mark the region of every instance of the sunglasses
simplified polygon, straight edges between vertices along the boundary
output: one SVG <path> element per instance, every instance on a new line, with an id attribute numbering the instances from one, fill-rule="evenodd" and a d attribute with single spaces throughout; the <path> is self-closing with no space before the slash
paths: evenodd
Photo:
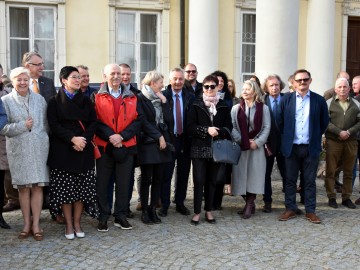
<path id="1" fill-rule="evenodd" d="M 203 85 L 203 88 L 207 90 L 209 89 L 214 90 L 216 86 L 217 85 Z"/>
<path id="2" fill-rule="evenodd" d="M 303 79 L 294 80 L 298 83 L 305 82 L 307 82 L 311 79 L 309 78 L 305 78 Z"/>
<path id="3" fill-rule="evenodd" d="M 188 71 L 184 71 L 189 74 L 191 73 L 195 73 L 193 74 L 197 73 L 197 70 L 186 70 Z"/>

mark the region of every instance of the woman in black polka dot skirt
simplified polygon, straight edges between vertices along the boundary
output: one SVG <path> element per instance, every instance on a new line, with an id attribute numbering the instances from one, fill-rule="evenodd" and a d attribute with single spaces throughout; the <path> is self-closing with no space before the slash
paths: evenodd
<path id="1" fill-rule="evenodd" d="M 98 209 L 96 201 L 96 181 L 94 167 L 94 149 L 91 141 L 93 138 L 96 127 L 96 114 L 90 99 L 79 91 L 80 83 L 79 71 L 74 67 L 70 66 L 66 66 L 61 69 L 59 77 L 62 85 L 56 96 L 51 99 L 48 104 L 48 120 L 51 132 L 50 139 L 50 147 L 48 163 L 50 167 L 50 206 L 55 209 L 60 206 L 64 214 L 66 222 L 65 237 L 68 239 L 80 238 L 85 236 L 80 224 L 83 207 L 93 217 L 98 217 Z"/>

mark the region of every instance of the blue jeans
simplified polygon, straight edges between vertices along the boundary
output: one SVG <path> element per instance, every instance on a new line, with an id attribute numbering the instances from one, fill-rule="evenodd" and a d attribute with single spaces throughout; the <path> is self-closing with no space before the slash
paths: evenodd
<path id="1" fill-rule="evenodd" d="M 304 176 L 304 187 L 303 185 L 305 200 L 305 209 L 306 213 L 314 213 L 316 206 L 316 174 L 318 166 L 319 161 L 319 157 L 309 157 L 309 145 L 295 145 L 294 143 L 291 155 L 285 159 L 286 172 L 285 195 L 285 205 L 288 210 L 296 211 L 297 209 L 296 199 L 297 183 L 298 175 L 300 170 L 302 169 Z"/>

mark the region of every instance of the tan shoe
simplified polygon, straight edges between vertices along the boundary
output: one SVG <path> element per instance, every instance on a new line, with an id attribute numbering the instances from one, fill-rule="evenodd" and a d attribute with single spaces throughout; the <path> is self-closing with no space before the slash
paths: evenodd
<path id="1" fill-rule="evenodd" d="M 316 224 L 320 224 L 321 222 L 320 218 L 318 216 L 317 217 L 315 213 L 306 213 L 305 216 L 305 218 L 309 220 L 311 222 Z"/>
<path id="2" fill-rule="evenodd" d="M 296 213 L 294 211 L 290 210 L 286 210 L 283 214 L 281 214 L 278 220 L 281 221 L 287 221 L 292 218 L 295 218 L 296 217 Z"/>

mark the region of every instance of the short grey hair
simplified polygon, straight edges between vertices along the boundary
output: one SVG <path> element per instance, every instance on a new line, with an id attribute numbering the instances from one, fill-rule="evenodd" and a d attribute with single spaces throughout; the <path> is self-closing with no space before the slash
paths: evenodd
<path id="1" fill-rule="evenodd" d="M 42 59 L 41 55 L 37 52 L 33 51 L 31 52 L 26 52 L 23 56 L 22 61 L 22 65 L 25 66 L 28 62 L 29 64 L 30 60 L 33 56 L 37 56 L 41 58 Z"/>
<path id="2" fill-rule="evenodd" d="M 335 84 L 335 88 L 337 88 L 337 86 L 338 86 L 340 82 L 344 81 L 347 87 L 350 87 L 349 82 L 347 79 L 348 78 L 341 77 L 337 79 L 336 78 Z"/>
<path id="3" fill-rule="evenodd" d="M 150 86 L 151 82 L 156 82 L 162 79 L 164 79 L 164 76 L 159 72 L 155 70 L 151 70 L 153 71 L 149 71 L 145 76 L 142 82 L 143 82 L 143 84 Z"/>
<path id="4" fill-rule="evenodd" d="M 184 78 L 185 74 L 184 69 L 177 67 L 175 68 L 174 68 L 170 71 L 169 75 L 169 79 L 172 80 L 174 72 L 181 72 Z"/>
<path id="5" fill-rule="evenodd" d="M 12 81 L 17 77 L 22 74 L 26 74 L 30 79 L 30 74 L 29 70 L 23 67 L 18 67 L 11 70 L 10 75 L 10 80 Z"/>

